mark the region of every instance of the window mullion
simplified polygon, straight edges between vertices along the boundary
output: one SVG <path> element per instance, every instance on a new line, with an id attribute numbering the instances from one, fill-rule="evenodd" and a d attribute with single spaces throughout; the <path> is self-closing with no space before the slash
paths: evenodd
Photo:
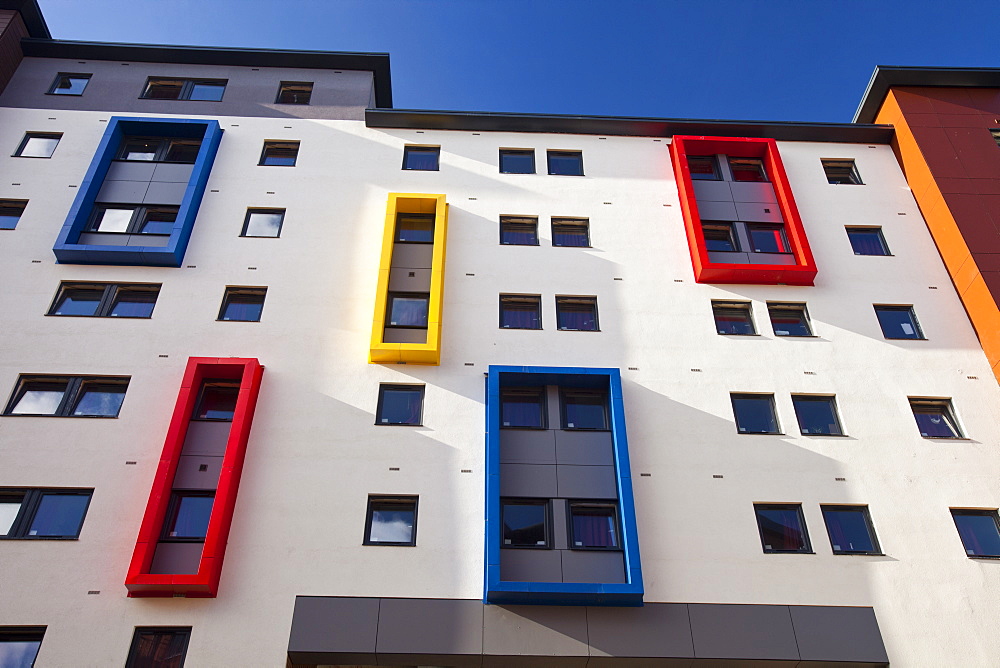
<path id="1" fill-rule="evenodd" d="M 136 234 L 140 232 L 147 207 L 143 206 L 137 206 L 134 210 L 127 229 L 127 234 Z"/>
<path id="2" fill-rule="evenodd" d="M 102 298 L 95 312 L 95 316 L 103 317 L 107 316 L 110 311 L 117 285 L 113 284 L 108 284 L 105 288 Z"/>
<path id="3" fill-rule="evenodd" d="M 53 415 L 60 416 L 64 416 L 69 415 L 76 398 L 81 390 L 82 378 L 76 377 L 69 379 L 65 392 L 59 406 Z"/>

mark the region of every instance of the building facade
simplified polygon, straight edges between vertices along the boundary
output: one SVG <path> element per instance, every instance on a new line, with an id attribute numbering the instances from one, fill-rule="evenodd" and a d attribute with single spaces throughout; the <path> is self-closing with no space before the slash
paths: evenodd
<path id="1" fill-rule="evenodd" d="M 0 205 L 6 326 L 0 362 L 0 564 L 0 666 L 992 666 L 997 658 L 998 459 L 1000 395 L 988 342 L 913 182 L 895 118 L 849 124 L 762 123 L 437 112 L 393 109 L 387 55 L 167 47 L 52 41 L 34 1 L 0 0 L 0 147 Z"/>

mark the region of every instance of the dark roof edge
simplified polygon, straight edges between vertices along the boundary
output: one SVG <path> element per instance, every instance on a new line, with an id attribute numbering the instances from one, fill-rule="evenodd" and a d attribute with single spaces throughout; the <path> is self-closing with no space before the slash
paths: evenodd
<path id="1" fill-rule="evenodd" d="M 821 123 L 766 121 L 671 119 L 534 114 L 384 109 L 367 109 L 366 114 L 366 126 L 380 128 L 512 132 L 556 133 L 627 136 L 666 137 L 675 135 L 759 137 L 793 141 L 823 141 L 827 142 L 888 144 L 894 132 L 891 125 L 865 125 L 846 123 Z"/>
<path id="2" fill-rule="evenodd" d="M 964 68 L 942 67 L 886 66 L 877 66 L 874 71 L 854 117 L 855 123 L 872 123 L 890 88 L 898 86 L 943 87 L 1000 87 L 1000 68 Z"/>
<path id="3" fill-rule="evenodd" d="M 31 37 L 49 39 L 51 35 L 36 0 L 0 0 L 0 9 L 17 11 L 20 15 Z"/>
<path id="4" fill-rule="evenodd" d="M 143 62 L 301 68 L 372 71 L 374 79 L 376 104 L 379 108 L 392 108 L 392 99 L 389 54 L 267 49 L 114 43 L 24 38 L 21 43 L 24 56 Z"/>

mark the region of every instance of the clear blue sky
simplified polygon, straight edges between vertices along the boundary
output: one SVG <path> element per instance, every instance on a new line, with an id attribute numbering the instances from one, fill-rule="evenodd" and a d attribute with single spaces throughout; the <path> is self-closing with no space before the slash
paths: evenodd
<path id="1" fill-rule="evenodd" d="M 628 116 L 849 122 L 876 65 L 1000 67 L 996 22 L 1000 1 L 987 0 L 742 0 L 244 0 L 38 0 L 54 38 L 59 39 L 390 53 L 395 108 Z"/>

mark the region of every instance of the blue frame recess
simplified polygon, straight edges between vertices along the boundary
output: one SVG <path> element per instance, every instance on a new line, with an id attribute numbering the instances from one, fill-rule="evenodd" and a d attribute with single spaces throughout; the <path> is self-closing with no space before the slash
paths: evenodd
<path id="1" fill-rule="evenodd" d="M 485 579 L 484 604 L 594 605 L 613 606 L 642 606 L 643 587 L 630 468 L 620 370 L 616 368 L 558 367 L 529 367 L 490 365 L 487 375 L 486 424 L 486 456 Z M 558 385 L 562 387 L 604 388 L 609 390 L 609 404 L 621 519 L 622 542 L 627 583 L 549 583 L 500 581 L 500 545 L 502 525 L 500 511 L 500 391 L 502 386 L 523 386 Z"/>
<path id="2" fill-rule="evenodd" d="M 88 264 L 165 266 L 172 267 L 181 266 L 223 132 L 218 121 L 201 119 L 169 119 L 150 117 L 114 117 L 110 121 L 54 246 L 53 251 L 59 263 Z M 111 165 L 119 149 L 122 138 L 127 135 L 162 136 L 200 138 L 202 143 L 167 245 L 160 247 L 119 246 L 80 244 L 78 240 L 85 228 Z"/>

